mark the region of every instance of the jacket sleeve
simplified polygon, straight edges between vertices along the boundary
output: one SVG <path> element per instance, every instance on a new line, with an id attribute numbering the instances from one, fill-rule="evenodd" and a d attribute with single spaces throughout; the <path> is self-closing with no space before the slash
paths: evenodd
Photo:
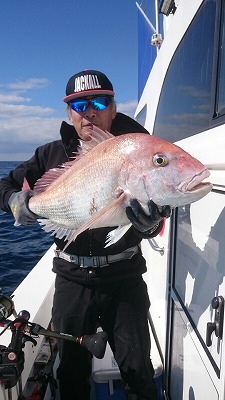
<path id="1" fill-rule="evenodd" d="M 10 172 L 8 176 L 1 179 L 0 182 L 0 208 L 5 211 L 10 211 L 8 204 L 9 199 L 12 193 L 22 190 L 24 179 L 25 177 L 31 189 L 33 189 L 35 182 L 44 174 L 45 170 L 43 163 L 41 160 L 40 154 L 42 153 L 41 148 L 38 148 L 35 152 L 34 156 L 30 159 L 18 165 L 15 169 Z"/>
<path id="2" fill-rule="evenodd" d="M 33 189 L 35 184 L 38 179 L 42 177 L 45 172 L 52 168 L 57 167 L 61 165 L 68 160 L 61 140 L 57 140 L 52 142 L 48 143 L 37 148 L 33 156 L 33 157 L 17 166 L 14 170 L 10 172 L 8 176 L 0 180 L 0 208 L 5 211 L 10 211 L 8 204 L 9 198 L 13 192 L 20 191 L 22 188 L 25 177 L 31 189 Z"/>

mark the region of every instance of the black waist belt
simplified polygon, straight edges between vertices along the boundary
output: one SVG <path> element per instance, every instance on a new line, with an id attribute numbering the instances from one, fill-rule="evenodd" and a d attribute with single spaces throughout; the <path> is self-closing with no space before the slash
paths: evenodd
<path id="1" fill-rule="evenodd" d="M 83 268 L 87 268 L 91 267 L 94 268 L 99 267 L 103 267 L 107 266 L 111 263 L 116 262 L 121 260 L 130 259 L 138 252 L 139 248 L 139 246 L 135 246 L 135 247 L 130 248 L 121 253 L 113 255 L 103 256 L 83 256 L 71 255 L 60 250 L 55 250 L 55 256 L 59 258 L 63 259 L 69 262 L 74 263 L 79 266 Z"/>

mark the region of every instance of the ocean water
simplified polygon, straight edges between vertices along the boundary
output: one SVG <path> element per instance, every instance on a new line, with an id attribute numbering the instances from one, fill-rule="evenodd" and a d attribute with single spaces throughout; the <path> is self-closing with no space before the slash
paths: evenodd
<path id="1" fill-rule="evenodd" d="M 11 214 L 0 211 L 0 287 L 4 294 L 10 295 L 26 276 L 49 248 L 53 242 L 53 238 L 42 230 L 38 223 L 27 227 L 24 226 L 14 227 L 14 219 Z M 0 178 L 7 176 L 9 172 L 15 168 L 20 162 L 12 161 L 0 161 Z"/>

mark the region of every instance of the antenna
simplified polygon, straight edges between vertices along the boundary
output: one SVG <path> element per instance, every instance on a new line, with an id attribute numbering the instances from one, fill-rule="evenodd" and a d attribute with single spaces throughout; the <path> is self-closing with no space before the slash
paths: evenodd
<path id="1" fill-rule="evenodd" d="M 163 39 L 162 40 L 162 36 L 158 31 L 158 5 L 157 0 L 155 0 L 155 6 L 156 24 L 156 29 L 154 26 L 143 10 L 138 2 L 135 2 L 136 5 L 138 9 L 143 16 L 153 33 L 151 40 L 151 44 L 155 46 L 161 46 Z M 158 47 L 157 47 L 157 51 L 158 51 Z"/>
<path id="2" fill-rule="evenodd" d="M 150 27 L 153 32 L 153 33 L 157 33 L 156 30 L 156 29 L 151 22 L 145 13 L 142 9 L 140 5 L 139 6 L 138 2 L 136 2 L 136 5 L 139 11 L 140 11 L 147 23 Z"/>

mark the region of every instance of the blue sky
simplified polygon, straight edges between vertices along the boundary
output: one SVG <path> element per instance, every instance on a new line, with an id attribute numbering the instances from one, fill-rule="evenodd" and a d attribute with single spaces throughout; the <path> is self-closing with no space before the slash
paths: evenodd
<path id="1" fill-rule="evenodd" d="M 0 68 L 0 161 L 9 160 L 24 160 L 30 157 L 37 146 L 59 138 L 59 129 L 62 119 L 68 121 L 63 100 L 67 81 L 73 74 L 84 69 L 97 69 L 103 71 L 113 83 L 118 110 L 132 116 L 137 103 L 137 33 L 138 11 L 134 0 L 45 0 L 10 0 L 1 2 L 0 15 L 0 51 L 1 55 Z"/>

